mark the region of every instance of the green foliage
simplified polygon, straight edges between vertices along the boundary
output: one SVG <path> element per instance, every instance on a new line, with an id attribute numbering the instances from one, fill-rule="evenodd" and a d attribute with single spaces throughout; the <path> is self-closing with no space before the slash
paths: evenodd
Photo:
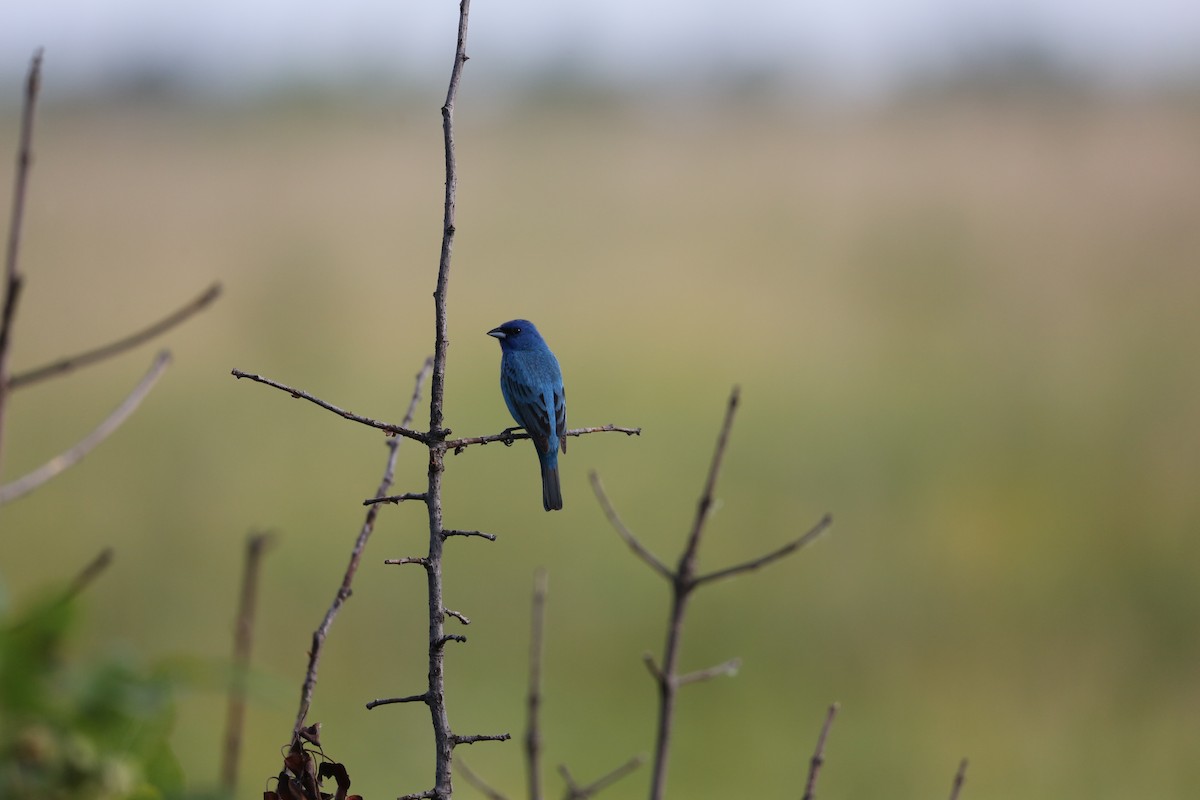
<path id="1" fill-rule="evenodd" d="M 0 797 L 12 800 L 150 800 L 177 795 L 182 787 L 182 773 L 166 742 L 173 718 L 170 678 L 164 674 L 143 671 L 117 660 L 71 663 L 65 650 L 77 617 L 78 603 L 72 593 L 55 592 L 20 613 L 4 612 L 0 625 Z"/>

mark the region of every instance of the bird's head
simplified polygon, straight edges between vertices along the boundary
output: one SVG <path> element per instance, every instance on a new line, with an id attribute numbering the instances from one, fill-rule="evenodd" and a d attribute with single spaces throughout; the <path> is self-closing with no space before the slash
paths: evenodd
<path id="1" fill-rule="evenodd" d="M 526 320 L 518 319 L 507 322 L 487 332 L 489 336 L 497 337 L 503 350 L 507 351 L 532 349 L 542 345 L 543 341 L 534 324 Z"/>

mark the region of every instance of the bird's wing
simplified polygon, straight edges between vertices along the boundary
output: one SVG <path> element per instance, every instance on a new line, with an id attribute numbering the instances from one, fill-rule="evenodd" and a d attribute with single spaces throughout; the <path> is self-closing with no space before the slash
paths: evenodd
<path id="1" fill-rule="evenodd" d="M 562 452 L 565 454 L 567 443 L 566 405 L 565 398 L 565 387 L 559 384 L 553 394 L 555 413 L 556 430 Z"/>
<path id="2" fill-rule="evenodd" d="M 552 431 L 546 393 L 542 389 L 519 380 L 507 371 L 503 371 L 501 377 L 502 387 L 506 396 L 510 402 L 510 408 L 516 419 L 531 437 L 538 451 L 546 454 L 549 450 L 549 439 Z M 565 418 L 565 408 L 563 412 Z"/>

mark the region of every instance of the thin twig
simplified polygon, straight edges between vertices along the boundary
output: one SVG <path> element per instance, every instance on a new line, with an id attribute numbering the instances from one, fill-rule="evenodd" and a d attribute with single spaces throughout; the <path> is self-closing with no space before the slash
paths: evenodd
<path id="1" fill-rule="evenodd" d="M 454 617 L 464 625 L 469 625 L 472 621 L 463 614 L 454 610 L 448 608 L 442 609 L 446 615 Z"/>
<path id="2" fill-rule="evenodd" d="M 458 455 L 470 445 L 483 445 L 495 442 L 502 442 L 506 445 L 510 445 L 518 440 L 531 438 L 527 432 L 507 431 L 499 434 L 451 439 L 445 442 L 446 448 Z M 617 432 L 629 435 L 640 435 L 643 429 L 619 426 L 612 424 L 607 425 L 570 429 L 563 436 L 576 437 L 594 433 L 611 432 Z"/>
<path id="3" fill-rule="evenodd" d="M 542 669 L 544 654 L 545 605 L 548 586 L 548 579 L 546 570 L 539 568 L 535 574 L 531 616 L 531 633 L 529 651 L 529 674 L 527 698 L 527 719 L 525 742 L 527 785 L 530 800 L 542 800 L 541 780 L 541 754 L 540 711 L 542 691 Z"/>
<path id="4" fill-rule="evenodd" d="M 589 475 L 594 492 L 611 525 L 631 549 L 637 555 L 652 568 L 669 581 L 674 577 L 670 569 L 639 541 L 623 522 L 610 501 L 604 489 L 597 472 L 592 470 Z"/>
<path id="5" fill-rule="evenodd" d="M 344 577 L 320 625 L 313 633 L 308 665 L 302 687 L 300 704 L 293 730 L 293 738 L 298 735 L 305 722 L 310 706 L 317 679 L 317 673 L 324 641 L 333 622 L 341 607 L 351 594 L 351 586 L 367 542 L 373 530 L 379 506 L 373 505 L 368 507 L 364 521 L 357 536 Z M 384 471 L 376 495 L 384 495 L 392 485 L 398 453 L 400 439 L 390 436 L 386 441 L 388 452 Z M 414 379 L 414 387 L 402 425 L 409 425 L 417 407 L 422 387 L 432 368 L 431 360 L 427 359 Z"/>
<path id="6" fill-rule="evenodd" d="M 498 742 L 511 740 L 512 736 L 508 733 L 500 734 L 480 734 L 463 736 L 452 734 L 450 738 L 453 745 L 467 744 L 468 745 L 480 742 L 487 742 L 496 741 Z"/>
<path id="7" fill-rule="evenodd" d="M 508 800 L 506 796 L 495 789 L 488 784 L 470 768 L 464 760 L 460 758 L 458 765 L 465 779 L 489 800 Z"/>
<path id="8" fill-rule="evenodd" d="M 821 536 L 833 522 L 831 514 L 826 514 L 816 525 L 804 534 L 791 542 L 776 550 L 746 562 L 695 577 L 695 584 L 699 585 L 731 577 L 754 570 L 780 559 L 806 546 Z"/>
<path id="9" fill-rule="evenodd" d="M 18 262 L 29 174 L 33 159 L 32 150 L 33 125 L 41 79 L 42 50 L 38 48 L 32 57 L 25 85 L 13 189 L 13 196 L 5 260 L 4 299 L 0 317 L 0 454 L 3 453 L 5 422 L 9 381 L 8 359 L 10 354 L 12 331 L 23 282 Z"/>
<path id="10" fill-rule="evenodd" d="M 221 295 L 222 288 L 220 283 L 214 283 L 201 294 L 167 316 L 147 327 L 124 338 L 84 352 L 56 360 L 47 364 L 12 375 L 8 382 L 9 389 L 21 388 L 92 364 L 117 355 L 133 348 L 170 330 L 206 308 Z"/>
<path id="11" fill-rule="evenodd" d="M 606 774 L 602 776 L 592 783 L 582 787 L 578 786 L 565 765 L 560 765 L 558 769 L 566 784 L 567 790 L 564 795 L 565 800 L 586 800 L 634 771 L 645 762 L 645 756 L 638 755 Z"/>
<path id="12" fill-rule="evenodd" d="M 802 800 L 815 800 L 815 789 L 820 770 L 824 763 L 824 755 L 826 743 L 833 721 L 839 709 L 839 704 L 835 702 L 829 706 L 825 720 L 822 726 L 814 752 L 810 760 L 810 765 Z"/>
<path id="13" fill-rule="evenodd" d="M 476 530 L 467 530 L 450 529 L 443 530 L 441 534 L 443 538 L 447 538 L 456 536 L 463 537 L 473 537 L 482 538 L 491 541 L 496 541 L 498 535 Z"/>
<path id="14" fill-rule="evenodd" d="M 740 387 L 734 386 L 728 401 L 726 412 L 701 498 L 698 503 L 696 516 L 677 570 L 678 574 L 690 577 L 694 572 L 694 564 L 701 537 L 713 505 L 715 489 L 740 397 Z"/>
<path id="15" fill-rule="evenodd" d="M 416 500 L 425 501 L 427 497 L 426 493 L 406 493 L 402 494 L 371 498 L 363 500 L 363 505 L 367 506 L 377 504 L 398 504 L 405 501 Z"/>
<path id="16" fill-rule="evenodd" d="M 154 386 L 171 361 L 171 355 L 164 350 L 155 359 L 148 371 L 130 393 L 113 412 L 90 433 L 71 448 L 40 467 L 13 482 L 0 486 L 0 506 L 32 491 L 82 460 L 90 451 L 122 425 L 137 408 Z"/>
<path id="17" fill-rule="evenodd" d="M 358 415 L 333 405 L 302 390 L 297 389 L 257 374 L 247 373 L 234 368 L 230 374 L 239 379 L 244 378 L 276 388 L 289 394 L 293 397 L 307 400 L 348 420 L 379 429 L 386 432 L 428 444 L 430 440 L 426 434 L 406 427 L 411 418 L 406 418 L 406 423 L 399 426 Z"/>
<path id="18" fill-rule="evenodd" d="M 715 666 L 674 677 L 675 684 L 680 687 L 694 683 L 710 680 L 719 677 L 732 677 L 736 675 L 741 666 L 741 658 L 735 658 Z"/>
<path id="19" fill-rule="evenodd" d="M 964 758 L 961 761 L 953 781 L 951 793 L 948 800 L 958 800 L 959 795 L 965 782 L 966 773 L 968 766 L 968 759 Z"/>
<path id="20" fill-rule="evenodd" d="M 410 703 L 414 702 L 427 703 L 429 698 L 427 693 L 423 693 L 418 695 L 413 695 L 402 697 L 377 699 L 370 701 L 366 704 L 366 708 L 369 710 L 382 705 Z"/>
<path id="21" fill-rule="evenodd" d="M 258 580 L 263 556 L 271 540 L 271 533 L 260 532 L 251 534 L 247 539 L 244 560 L 243 578 L 235 628 L 232 674 L 228 700 L 225 742 L 221 772 L 221 784 L 231 796 L 235 791 L 244 724 L 247 687 L 246 683 L 249 670 L 254 627 Z"/>
<path id="22" fill-rule="evenodd" d="M 113 548 L 107 546 L 90 562 L 80 572 L 72 581 L 64 593 L 63 600 L 70 600 L 82 593 L 100 574 L 106 570 L 113 560 L 114 554 Z"/>

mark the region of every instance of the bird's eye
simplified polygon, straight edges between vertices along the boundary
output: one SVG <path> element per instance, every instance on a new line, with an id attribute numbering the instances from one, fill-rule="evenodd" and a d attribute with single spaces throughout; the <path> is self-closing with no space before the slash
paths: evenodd
<path id="1" fill-rule="evenodd" d="M 522 331 L 521 327 L 517 326 L 516 326 L 512 328 L 512 333 L 515 334 L 520 334 Z"/>

